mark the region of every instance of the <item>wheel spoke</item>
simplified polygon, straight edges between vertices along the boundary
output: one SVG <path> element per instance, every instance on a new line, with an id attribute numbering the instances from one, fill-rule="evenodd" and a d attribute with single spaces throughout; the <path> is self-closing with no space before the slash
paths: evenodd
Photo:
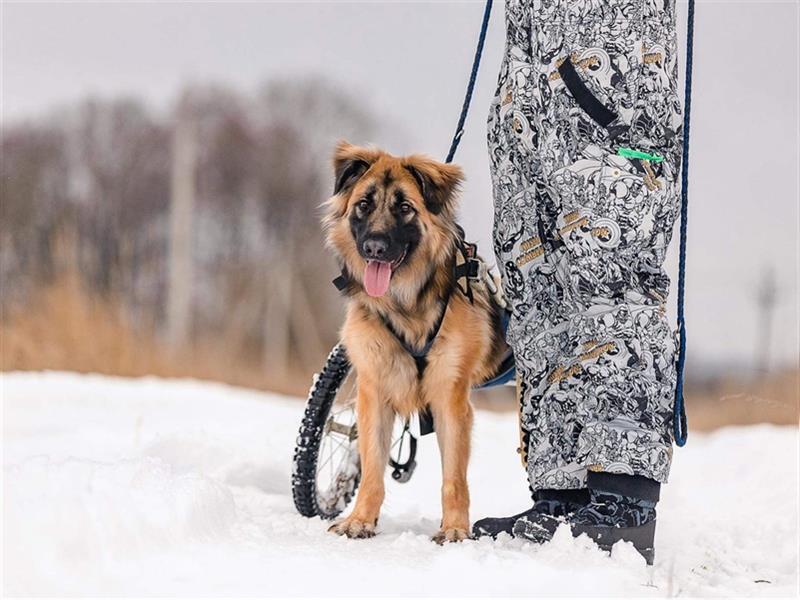
<path id="1" fill-rule="evenodd" d="M 350 443 L 346 443 L 329 435 L 323 440 L 328 443 L 328 448 L 330 451 L 328 458 L 318 467 L 318 471 L 322 469 L 327 464 L 332 460 L 338 450 L 342 450 L 347 453 L 349 450 Z M 322 457 L 322 452 L 318 455 Z"/>
<path id="2" fill-rule="evenodd" d="M 355 486 L 353 482 L 354 475 L 348 465 L 352 460 L 354 448 L 353 444 L 357 438 L 355 401 L 356 377 L 351 373 L 345 380 L 337 393 L 325 424 L 317 455 L 316 478 L 318 501 L 325 511 L 335 510 L 344 494 L 352 493 Z"/>
<path id="3" fill-rule="evenodd" d="M 322 471 L 322 470 L 332 459 L 334 455 L 334 452 L 330 452 L 328 456 L 323 463 L 321 463 L 318 467 L 318 473 Z"/>

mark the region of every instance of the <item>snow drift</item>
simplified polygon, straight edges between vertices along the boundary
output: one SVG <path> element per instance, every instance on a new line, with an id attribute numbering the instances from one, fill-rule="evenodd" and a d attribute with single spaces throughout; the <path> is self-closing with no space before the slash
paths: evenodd
<path id="1" fill-rule="evenodd" d="M 631 546 L 618 544 L 610 556 L 561 529 L 552 543 L 538 548 L 509 538 L 438 546 L 429 541 L 439 522 L 439 461 L 433 435 L 422 439 L 415 476 L 406 486 L 389 480 L 379 536 L 371 540 L 346 540 L 327 533 L 324 521 L 300 517 L 293 508 L 290 491 L 291 454 L 304 403 L 298 400 L 191 381 L 135 380 L 60 373 L 2 375 L 4 475 L 3 497 L 4 595 L 320 595 L 343 596 L 400 595 L 634 595 L 793 595 L 798 584 L 798 429 L 767 426 L 726 429 L 710 435 L 693 435 L 687 447 L 676 451 L 671 483 L 662 490 L 654 567 L 648 568 Z M 514 415 L 477 412 L 470 479 L 473 517 L 521 510 L 528 500 L 527 486 L 514 449 L 517 437 Z"/>

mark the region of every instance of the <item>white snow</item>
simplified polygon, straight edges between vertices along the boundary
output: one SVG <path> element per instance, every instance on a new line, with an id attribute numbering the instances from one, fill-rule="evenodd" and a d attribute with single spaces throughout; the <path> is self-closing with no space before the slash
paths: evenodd
<path id="1" fill-rule="evenodd" d="M 795 595 L 798 582 L 798 429 L 767 426 L 727 429 L 708 435 L 693 434 L 686 449 L 676 449 L 672 481 L 662 489 L 655 566 L 649 569 L 630 546 L 618 545 L 610 556 L 561 529 L 553 542 L 539 548 L 510 538 L 437 546 L 429 541 L 439 522 L 439 458 L 432 435 L 421 440 L 417 471 L 409 484 L 399 485 L 387 477 L 387 497 L 377 536 L 370 540 L 348 540 L 326 533 L 327 523 L 297 515 L 290 494 L 291 458 L 303 405 L 302 401 L 200 382 L 112 378 L 61 373 L 2 374 L 4 475 L 3 495 L 4 595 L 322 595 L 341 596 L 454 595 L 602 596 Z M 514 415 L 477 412 L 471 472 L 472 517 L 517 512 L 527 504 L 527 486 L 514 449 L 517 437 Z"/>

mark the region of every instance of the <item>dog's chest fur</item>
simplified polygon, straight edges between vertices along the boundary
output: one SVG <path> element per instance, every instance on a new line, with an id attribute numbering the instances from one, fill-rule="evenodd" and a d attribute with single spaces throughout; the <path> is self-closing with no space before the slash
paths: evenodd
<path id="1" fill-rule="evenodd" d="M 343 330 L 343 339 L 360 383 L 371 389 L 376 397 L 389 404 L 399 414 L 406 416 L 434 402 L 437 397 L 443 399 L 453 394 L 457 386 L 467 388 L 486 377 L 496 365 L 490 358 L 493 342 L 491 323 L 486 317 L 486 307 L 471 304 L 462 296 L 455 294 L 449 304 L 440 329 L 427 356 L 427 364 L 421 375 L 415 360 L 388 329 L 382 320 L 356 303 L 351 304 Z M 418 337 L 417 348 L 423 344 L 431 324 L 426 323 L 427 329 Z"/>

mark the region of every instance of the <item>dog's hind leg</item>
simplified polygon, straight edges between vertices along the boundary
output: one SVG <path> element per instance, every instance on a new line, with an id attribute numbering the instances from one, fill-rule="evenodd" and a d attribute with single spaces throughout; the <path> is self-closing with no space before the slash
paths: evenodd
<path id="1" fill-rule="evenodd" d="M 439 544 L 446 542 L 460 541 L 469 537 L 469 493 L 467 481 L 467 472 L 470 450 L 470 441 L 473 418 L 473 413 L 469 398 L 469 386 L 467 382 L 458 382 L 454 385 L 442 386 L 441 393 L 432 395 L 434 399 L 431 404 L 442 461 L 442 521 L 440 529 L 432 539 Z"/>
<path id="2" fill-rule="evenodd" d="M 365 538 L 374 536 L 379 513 L 384 497 L 384 474 L 388 459 L 394 416 L 394 412 L 387 402 L 382 399 L 376 391 L 376 387 L 359 377 L 357 404 L 357 418 L 358 442 L 362 479 L 353 511 L 348 517 L 330 527 L 329 531 L 352 538 Z"/>

